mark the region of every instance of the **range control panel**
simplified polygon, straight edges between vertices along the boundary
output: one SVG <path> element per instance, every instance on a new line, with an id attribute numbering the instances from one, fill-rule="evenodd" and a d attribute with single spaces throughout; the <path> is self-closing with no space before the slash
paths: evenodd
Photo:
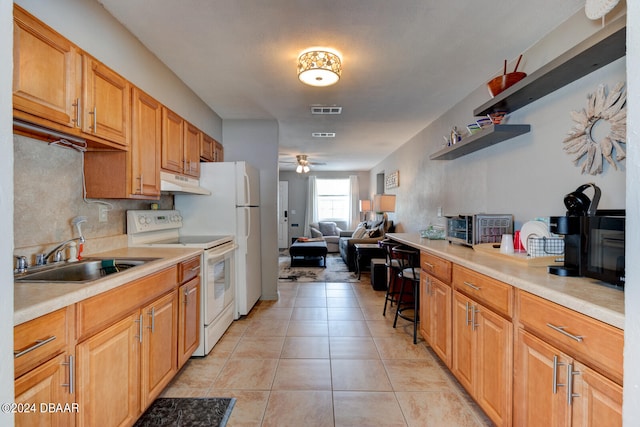
<path id="1" fill-rule="evenodd" d="M 178 229 L 182 227 L 182 217 L 179 211 L 175 210 L 129 210 L 127 213 L 127 234 L 134 234 L 146 232 L 155 231 Z"/>

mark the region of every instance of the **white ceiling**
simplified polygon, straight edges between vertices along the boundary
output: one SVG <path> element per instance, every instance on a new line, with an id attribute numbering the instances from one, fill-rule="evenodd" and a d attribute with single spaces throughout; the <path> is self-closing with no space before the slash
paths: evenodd
<path id="1" fill-rule="evenodd" d="M 502 69 L 504 59 L 512 60 L 554 28 L 584 7 L 584 0 L 513 0 L 507 1 L 427 0 L 99 0 L 110 13 L 136 36 L 223 119 L 276 119 L 279 125 L 280 160 L 293 162 L 296 154 L 307 154 L 310 161 L 327 163 L 314 170 L 369 170 L 439 116 Z M 343 76 L 335 86 L 322 88 L 308 87 L 299 82 L 296 75 L 296 58 L 304 49 L 317 46 L 331 47 L 342 55 Z M 310 105 L 342 105 L 344 114 L 338 116 L 311 116 Z M 334 139 L 311 138 L 311 132 L 337 132 Z M 292 169 L 291 165 L 281 164 L 281 169 Z"/>

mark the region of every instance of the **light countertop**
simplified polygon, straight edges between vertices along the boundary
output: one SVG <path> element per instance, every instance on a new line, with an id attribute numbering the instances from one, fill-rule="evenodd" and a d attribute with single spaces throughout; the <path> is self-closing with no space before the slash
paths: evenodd
<path id="1" fill-rule="evenodd" d="M 126 247 L 105 252 L 92 254 L 88 258 L 94 257 L 135 258 L 158 258 L 158 259 L 113 275 L 106 276 L 100 279 L 86 283 L 36 283 L 14 282 L 14 326 L 78 302 L 156 272 L 202 253 L 201 249 L 187 248 L 132 248 Z"/>
<path id="2" fill-rule="evenodd" d="M 386 237 L 441 257 L 527 292 L 531 293 L 618 328 L 624 329 L 624 291 L 604 286 L 598 280 L 587 278 L 564 277 L 548 274 L 546 266 L 531 266 L 527 264 L 457 244 L 451 244 L 445 240 L 431 240 L 421 237 L 416 233 L 388 233 Z"/>

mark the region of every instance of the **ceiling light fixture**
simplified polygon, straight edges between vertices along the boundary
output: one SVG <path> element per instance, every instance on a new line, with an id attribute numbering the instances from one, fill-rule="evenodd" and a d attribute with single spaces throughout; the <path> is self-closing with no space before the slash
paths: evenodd
<path id="1" fill-rule="evenodd" d="M 297 173 L 308 173 L 310 170 L 309 163 L 307 159 L 307 155 L 297 155 L 296 157 L 298 164 L 296 170 Z"/>
<path id="2" fill-rule="evenodd" d="M 300 81 L 308 85 L 321 87 L 333 85 L 340 79 L 342 70 L 341 59 L 337 54 L 324 50 L 309 50 L 301 54 L 298 59 L 298 77 Z"/>

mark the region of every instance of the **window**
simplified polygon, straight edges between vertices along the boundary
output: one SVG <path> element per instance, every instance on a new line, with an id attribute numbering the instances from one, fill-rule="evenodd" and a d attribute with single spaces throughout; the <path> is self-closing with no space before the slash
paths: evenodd
<path id="1" fill-rule="evenodd" d="M 350 182 L 349 179 L 316 179 L 317 211 L 319 221 L 349 221 Z"/>

